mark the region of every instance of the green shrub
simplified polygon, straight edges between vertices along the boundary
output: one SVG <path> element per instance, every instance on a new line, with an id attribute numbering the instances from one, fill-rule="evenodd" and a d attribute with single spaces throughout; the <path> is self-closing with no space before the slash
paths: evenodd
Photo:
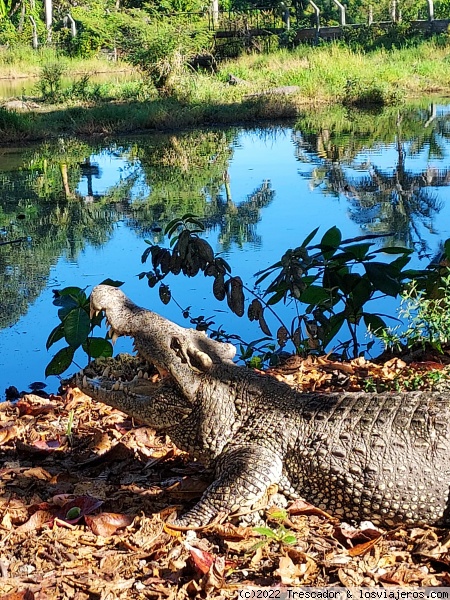
<path id="1" fill-rule="evenodd" d="M 66 70 L 65 65 L 61 62 L 56 62 L 52 63 L 48 63 L 42 67 L 37 86 L 40 93 L 44 101 L 54 103 L 59 102 L 63 100 L 62 89 L 62 78 Z"/>
<path id="2" fill-rule="evenodd" d="M 399 103 L 403 97 L 399 89 L 390 89 L 376 82 L 363 82 L 357 79 L 349 79 L 346 83 L 343 101 L 345 105 L 361 108 L 368 107 L 380 107 L 393 105 Z"/>
<path id="3" fill-rule="evenodd" d="M 198 54 L 210 51 L 212 43 L 212 34 L 203 26 L 197 28 L 183 19 L 165 18 L 159 18 L 151 26 L 142 31 L 138 39 L 133 40 L 128 49 L 128 57 L 130 61 L 148 76 L 155 87 L 160 90 L 172 90 L 177 78 L 187 70 L 189 61 Z"/>

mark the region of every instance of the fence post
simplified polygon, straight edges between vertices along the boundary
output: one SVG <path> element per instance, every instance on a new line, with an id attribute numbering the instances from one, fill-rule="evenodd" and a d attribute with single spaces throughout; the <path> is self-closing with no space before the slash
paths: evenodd
<path id="1" fill-rule="evenodd" d="M 70 13 L 68 12 L 66 16 L 64 17 L 63 22 L 64 26 L 67 27 L 69 23 L 70 25 L 71 37 L 74 38 L 77 36 L 76 24 L 74 20 Z"/>
<path id="2" fill-rule="evenodd" d="M 434 19 L 434 5 L 433 0 L 427 0 L 428 8 L 428 13 L 429 21 L 433 21 Z"/>
<path id="3" fill-rule="evenodd" d="M 33 49 L 37 49 L 39 44 L 38 40 L 36 20 L 32 17 L 34 16 L 29 15 L 29 17 L 32 27 L 32 45 Z"/>
<path id="4" fill-rule="evenodd" d="M 215 30 L 217 25 L 219 21 L 219 4 L 218 0 L 212 0 L 211 5 L 210 11 L 211 11 L 212 22 L 213 30 Z"/>
<path id="5" fill-rule="evenodd" d="M 397 4 L 396 0 L 392 0 L 391 5 L 391 20 L 395 23 L 397 20 Z"/>
<path id="6" fill-rule="evenodd" d="M 346 23 L 346 10 L 344 5 L 338 0 L 333 0 L 334 4 L 339 7 L 340 15 L 340 25 L 345 27 Z"/>
<path id="7" fill-rule="evenodd" d="M 309 2 L 313 9 L 315 13 L 316 21 L 316 26 L 318 30 L 320 27 L 320 11 L 319 7 L 315 4 L 313 0 L 309 0 Z"/>

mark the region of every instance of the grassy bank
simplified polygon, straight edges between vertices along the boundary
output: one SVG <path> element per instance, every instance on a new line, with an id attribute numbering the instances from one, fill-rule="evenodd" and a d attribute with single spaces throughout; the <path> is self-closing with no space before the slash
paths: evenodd
<path id="1" fill-rule="evenodd" d="M 329 45 L 316 48 L 301 47 L 293 51 L 282 50 L 271 54 L 248 55 L 232 61 L 221 63 L 216 73 L 201 73 L 188 69 L 179 73 L 171 82 L 170 90 L 163 94 L 158 92 L 143 78 L 138 81 L 112 85 L 93 85 L 86 81 L 81 85 L 75 81 L 74 86 L 59 97 L 60 103 L 50 103 L 36 97 L 33 103 L 24 105 L 10 104 L 0 112 L 0 137 L 6 142 L 21 139 L 40 139 L 55 135 L 74 134 L 85 135 L 106 134 L 156 129 L 173 129 L 191 126 L 295 117 L 306 105 L 340 103 L 349 105 L 376 106 L 388 105 L 431 94 L 450 95 L 450 47 L 443 43 L 447 38 L 437 38 L 413 48 L 375 51 L 366 55 L 337 45 Z M 273 87 L 297 86 L 295 91 L 288 94 L 272 93 Z M 229 75 L 236 77 L 237 85 L 229 85 Z"/>
<path id="2" fill-rule="evenodd" d="M 125 69 L 130 69 L 130 66 L 125 63 L 115 62 L 102 57 L 88 58 L 73 58 L 66 56 L 62 57 L 54 48 L 47 47 L 43 47 L 38 50 L 34 50 L 30 47 L 23 45 L 19 45 L 0 51 L 0 79 L 13 79 L 38 77 L 44 64 L 63 63 L 68 75 L 73 75 L 81 73 L 101 73 L 114 72 Z"/>

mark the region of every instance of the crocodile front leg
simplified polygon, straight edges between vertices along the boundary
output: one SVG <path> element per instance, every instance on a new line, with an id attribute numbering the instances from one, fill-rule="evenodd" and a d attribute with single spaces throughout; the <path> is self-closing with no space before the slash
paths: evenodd
<path id="1" fill-rule="evenodd" d="M 226 514 L 233 513 L 246 508 L 250 508 L 263 497 L 268 488 L 280 480 L 282 472 L 282 456 L 273 451 L 256 444 L 250 444 L 245 446 L 230 446 L 218 457 L 216 465 L 216 474 L 217 478 L 206 490 L 197 505 L 180 518 L 169 524 L 176 529 L 197 529 L 207 525 L 222 513 Z"/>

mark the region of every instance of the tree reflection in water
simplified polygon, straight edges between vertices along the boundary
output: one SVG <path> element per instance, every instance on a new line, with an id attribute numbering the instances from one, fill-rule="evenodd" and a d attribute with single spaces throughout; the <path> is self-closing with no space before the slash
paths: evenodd
<path id="1" fill-rule="evenodd" d="M 375 116 L 369 113 L 337 112 L 334 119 L 329 115 L 326 123 L 319 126 L 317 115 L 312 123 L 310 117 L 299 121 L 297 125 L 300 130 L 294 136 L 299 159 L 315 163 L 311 181 L 312 186 L 322 186 L 324 193 L 346 198 L 349 203 L 349 216 L 369 233 L 395 233 L 395 237 L 388 243 L 416 247 L 422 255 L 430 250 L 420 231 L 420 225 L 433 233 L 433 222 L 442 207 L 433 188 L 450 185 L 450 169 L 439 170 L 430 166 L 424 170 L 414 171 L 412 160 L 407 168 L 407 158 L 426 153 L 428 160 L 444 158 L 445 146 L 450 136 L 450 116 L 447 110 L 439 116 L 436 105 L 432 104 L 426 109 L 419 110 L 403 109 L 389 110 Z M 386 152 L 388 148 L 395 150 L 395 167 L 390 170 L 360 159 L 368 148 Z M 312 129 L 316 130 L 312 133 L 300 133 Z"/>

